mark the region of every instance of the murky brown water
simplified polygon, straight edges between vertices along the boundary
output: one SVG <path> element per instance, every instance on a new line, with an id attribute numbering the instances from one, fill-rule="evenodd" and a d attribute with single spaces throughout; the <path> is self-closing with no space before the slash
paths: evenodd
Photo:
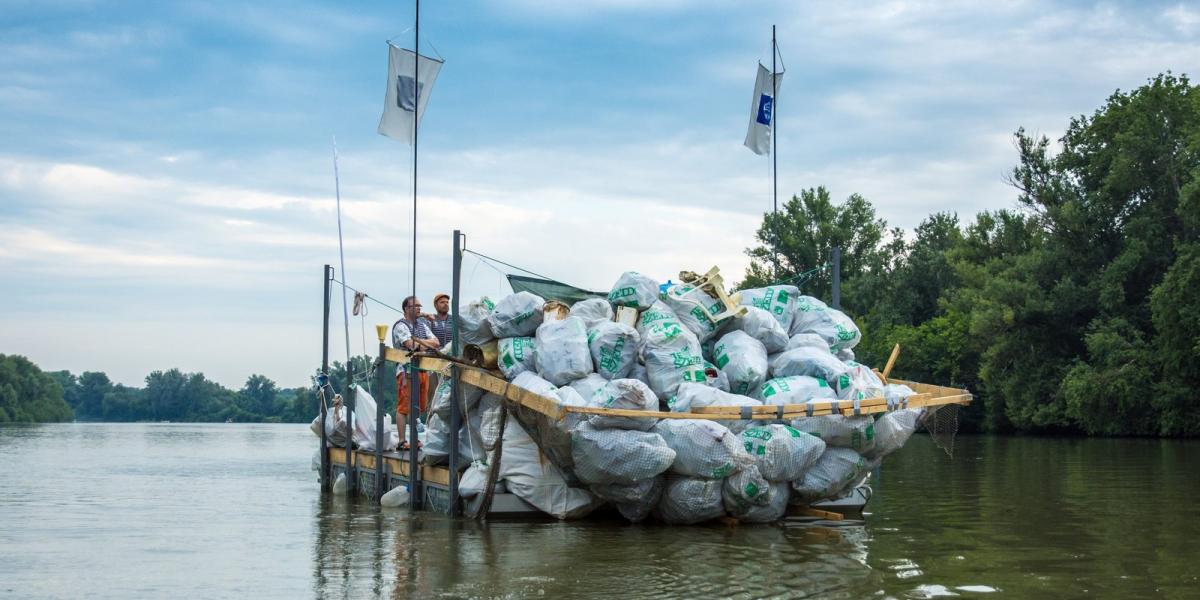
<path id="1" fill-rule="evenodd" d="M 478 524 L 400 510 L 382 510 L 366 501 L 321 496 L 308 464 L 315 441 L 304 427 L 287 425 L 77 424 L 0 428 L 0 596 L 19 598 L 134 597 L 260 598 L 463 597 L 489 598 L 780 597 L 930 597 L 953 594 L 971 597 L 1200 597 L 1200 572 L 1193 562 L 1200 547 L 1199 441 L 960 437 L 952 461 L 921 436 L 884 463 L 865 525 L 832 529 L 802 525 L 666 527 L 609 521 Z"/>

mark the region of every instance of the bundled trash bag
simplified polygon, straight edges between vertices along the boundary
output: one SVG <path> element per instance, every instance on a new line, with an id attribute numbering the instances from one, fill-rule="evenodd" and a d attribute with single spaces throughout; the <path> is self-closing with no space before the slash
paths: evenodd
<path id="1" fill-rule="evenodd" d="M 611 290 L 607 300 L 615 307 L 620 306 L 632 307 L 641 311 L 649 308 L 659 299 L 659 283 L 652 278 L 631 271 L 621 274 Z"/>
<path id="2" fill-rule="evenodd" d="M 622 323 L 608 321 L 597 324 L 588 331 L 587 344 L 596 372 L 607 379 L 627 378 L 637 360 L 637 349 L 640 337 L 636 329 Z"/>
<path id="3" fill-rule="evenodd" d="M 716 366 L 725 374 L 729 382 L 729 391 L 736 394 L 747 395 L 756 392 L 768 375 L 767 353 L 762 343 L 742 330 L 734 330 L 721 337 L 714 348 L 713 353 Z"/>
<path id="4" fill-rule="evenodd" d="M 629 485 L 617 484 L 591 485 L 591 490 L 598 496 L 615 504 L 620 514 L 630 521 L 635 523 L 640 522 L 650 515 L 655 506 L 659 503 L 665 486 L 665 477 L 661 476 L 639 481 Z"/>
<path id="5" fill-rule="evenodd" d="M 738 506 L 759 506 L 767 504 L 769 500 L 769 485 L 766 479 L 762 477 L 756 465 L 752 464 L 735 472 L 725 479 L 722 492 L 725 505 L 732 504 Z"/>
<path id="6" fill-rule="evenodd" d="M 489 393 L 482 398 L 478 406 L 478 412 L 480 417 L 479 438 L 485 451 L 490 451 L 494 449 L 495 443 L 500 437 L 500 419 L 501 405 L 504 400 L 499 396 Z"/>
<path id="7" fill-rule="evenodd" d="M 754 465 L 754 459 L 744 450 L 738 437 L 726 427 L 713 421 L 697 419 L 663 419 L 657 423 L 653 429 L 676 454 L 674 462 L 670 466 L 672 472 L 681 475 L 713 479 L 722 479 L 739 469 Z"/>
<path id="8" fill-rule="evenodd" d="M 632 485 L 639 481 L 655 477 L 670 468 L 677 455 L 658 433 L 623 429 L 601 429 L 584 422 L 571 432 L 571 444 L 575 475 L 582 481 L 591 484 L 617 484 Z"/>
<path id="9" fill-rule="evenodd" d="M 799 288 L 789 285 L 777 285 L 740 291 L 740 305 L 751 306 L 763 310 L 776 319 L 783 331 L 787 332 L 793 322 L 795 301 L 800 295 Z"/>
<path id="10" fill-rule="evenodd" d="M 488 317 L 488 322 L 492 333 L 496 338 L 517 337 L 527 337 L 533 335 L 542 322 L 545 299 L 526 291 L 522 291 L 502 298 L 495 306 L 493 311 Z"/>
<path id="11" fill-rule="evenodd" d="M 464 344 L 475 345 L 484 345 L 495 338 L 488 321 L 489 315 L 493 312 L 495 305 L 490 299 L 485 296 L 476 301 L 468 303 L 464 310 L 460 313 L 458 319 L 460 338 Z"/>
<path id="12" fill-rule="evenodd" d="M 809 504 L 827 499 L 836 498 L 859 482 L 870 472 L 872 465 L 856 452 L 847 448 L 829 447 L 820 458 L 805 474 L 803 479 L 792 482 L 792 501 L 801 504 Z"/>
<path id="13" fill-rule="evenodd" d="M 834 387 L 840 399 L 853 400 L 860 400 L 870 398 L 884 397 L 884 383 L 870 368 L 854 361 L 846 361 L 847 372 L 839 377 L 834 383 Z"/>
<path id="14" fill-rule="evenodd" d="M 670 287 L 663 296 L 663 300 L 672 310 L 682 324 L 702 342 L 713 336 L 721 328 L 713 316 L 725 311 L 725 305 L 719 300 L 709 295 L 700 288 L 687 284 L 677 284 Z"/>
<path id="15" fill-rule="evenodd" d="M 768 523 L 780 520 L 786 515 L 791 489 L 789 482 L 768 482 L 765 503 L 761 505 L 749 504 L 742 502 L 740 497 L 726 492 L 724 496 L 724 506 L 729 515 L 744 523 Z"/>
<path id="16" fill-rule="evenodd" d="M 635 379 L 615 379 L 610 381 L 592 397 L 591 405 L 603 408 L 632 410 L 657 411 L 659 402 L 657 397 L 647 385 Z M 596 428 L 614 428 L 647 431 L 654 427 L 655 419 L 647 417 L 625 417 L 594 415 L 589 421 Z"/>
<path id="17" fill-rule="evenodd" d="M 776 378 L 800 375 L 806 375 L 823 379 L 832 385 L 841 376 L 848 372 L 848 367 L 833 355 L 811 347 L 800 347 L 782 352 L 770 362 L 771 376 Z"/>
<path id="18" fill-rule="evenodd" d="M 905 444 L 916 429 L 924 412 L 922 408 L 910 408 L 889 412 L 874 423 L 875 444 L 872 448 L 863 452 L 863 456 L 868 459 L 880 459 L 898 450 Z"/>
<path id="19" fill-rule="evenodd" d="M 439 381 L 434 390 L 432 401 L 430 407 L 431 412 L 441 417 L 443 421 L 448 422 L 451 417 L 453 382 L 450 377 L 438 376 Z M 484 390 L 475 386 L 461 385 L 460 390 L 462 414 L 466 414 L 474 408 L 484 394 Z"/>
<path id="20" fill-rule="evenodd" d="M 503 450 L 499 474 L 509 491 L 544 512 L 560 519 L 579 518 L 587 515 L 604 502 L 586 490 L 569 486 L 562 471 L 550 461 L 543 460 L 538 446 L 518 421 L 510 419 L 504 431 Z"/>
<path id="21" fill-rule="evenodd" d="M 474 461 L 464 472 L 460 479 L 458 490 L 460 494 L 463 498 L 471 498 L 483 492 L 486 487 L 489 469 L 488 465 L 480 461 Z M 495 493 L 502 493 L 506 492 L 503 480 L 498 479 L 495 486 Z"/>
<path id="22" fill-rule="evenodd" d="M 681 477 L 668 477 L 660 500 L 653 512 L 657 519 L 669 524 L 695 524 L 725 515 L 722 499 L 722 480 Z"/>
<path id="23" fill-rule="evenodd" d="M 326 442 L 328 447 L 346 447 L 348 432 L 348 427 L 344 417 L 346 410 L 342 407 L 332 407 L 327 410 L 324 426 L 326 431 Z M 313 422 L 320 419 L 319 414 Z M 319 437 L 319 431 L 315 432 Z"/>
<path id="24" fill-rule="evenodd" d="M 650 386 L 660 399 L 669 402 L 680 384 L 688 382 L 703 383 L 707 381 L 699 343 L 696 337 L 677 322 L 668 321 L 658 323 L 648 328 L 643 335 L 640 353 L 642 361 L 646 367 Z"/>
<path id="25" fill-rule="evenodd" d="M 589 298 L 577 302 L 571 306 L 569 315 L 580 318 L 584 322 L 586 329 L 590 329 L 604 322 L 612 322 L 614 315 L 612 305 L 606 300 L 602 298 Z"/>
<path id="26" fill-rule="evenodd" d="M 797 333 L 790 337 L 786 350 L 789 350 L 801 347 L 812 347 L 826 352 L 830 352 L 829 345 L 822 336 L 813 333 Z"/>
<path id="27" fill-rule="evenodd" d="M 768 380 L 759 390 L 756 396 L 766 404 L 781 405 L 802 404 L 815 400 L 837 400 L 835 392 L 824 379 L 803 375 L 783 377 Z"/>
<path id="28" fill-rule="evenodd" d="M 889 405 L 898 405 L 909 397 L 917 393 L 906 385 L 898 384 L 888 384 L 884 386 L 884 396 Z"/>
<path id="29" fill-rule="evenodd" d="M 673 322 L 682 326 L 676 313 L 662 301 L 656 301 L 648 308 L 642 312 L 639 316 L 636 328 L 639 334 L 644 338 L 648 329 L 659 323 Z"/>
<path id="30" fill-rule="evenodd" d="M 524 371 L 536 370 L 535 356 L 536 352 L 536 342 L 534 337 L 511 337 L 498 340 L 498 366 L 506 378 L 511 380 Z"/>
<path id="31" fill-rule="evenodd" d="M 766 480 L 774 482 L 785 482 L 799 479 L 819 458 L 826 448 L 826 444 L 818 437 L 804 433 L 790 426 L 779 424 L 770 424 L 765 426 L 751 427 L 741 432 L 740 437 L 745 449 L 754 459 L 759 471 Z"/>
<path id="32" fill-rule="evenodd" d="M 597 392 L 608 384 L 609 380 L 596 373 L 591 373 L 585 377 L 574 381 L 569 384 L 570 388 L 577 392 L 579 396 L 583 399 L 586 405 L 590 405 Z"/>
<path id="33" fill-rule="evenodd" d="M 535 361 L 539 375 L 556 386 L 565 385 L 592 372 L 592 358 L 588 349 L 586 328 L 580 317 L 569 317 L 561 320 L 544 322 L 537 328 Z"/>
<path id="34" fill-rule="evenodd" d="M 814 333 L 820 335 L 829 345 L 831 350 L 852 349 L 861 339 L 861 333 L 854 321 L 840 311 L 829 307 L 819 300 L 808 296 L 799 296 L 795 304 L 794 319 L 789 330 L 790 335 L 801 333 Z"/>
<path id="35" fill-rule="evenodd" d="M 353 415 L 354 426 L 352 437 L 353 442 L 360 450 L 373 451 L 376 446 L 376 419 L 377 405 L 374 399 L 368 391 L 360 385 L 355 385 L 355 403 Z M 396 431 L 390 414 L 385 413 L 384 420 L 383 451 L 394 451 L 399 445 L 399 437 Z"/>
<path id="36" fill-rule="evenodd" d="M 679 386 L 678 390 L 673 402 L 669 402 L 669 410 L 673 412 L 690 412 L 695 409 L 712 406 L 737 407 L 746 406 L 750 407 L 763 405 L 760 401 L 749 397 L 728 393 L 703 384 L 686 383 Z M 736 434 L 750 425 L 751 421 L 738 419 L 714 421 L 725 426 Z"/>
<path id="37" fill-rule="evenodd" d="M 421 450 L 421 460 L 423 464 L 430 465 L 447 464 L 450 452 L 450 430 L 449 423 L 436 414 L 431 414 L 428 419 L 424 439 Z M 474 458 L 471 445 L 469 427 L 464 423 L 459 431 L 458 442 L 458 449 L 459 455 L 464 462 Z"/>
<path id="38" fill-rule="evenodd" d="M 767 353 L 777 353 L 788 349 L 789 339 L 787 332 L 771 314 L 764 310 L 754 307 L 747 307 L 746 312 L 742 315 L 734 319 L 733 326 L 743 331 L 751 337 L 762 343 Z"/>
<path id="39" fill-rule="evenodd" d="M 868 453 L 875 447 L 875 424 L 872 415 L 851 416 L 833 415 L 797 419 L 792 422 L 792 426 L 799 431 L 819 437 L 827 446 L 852 449 L 859 453 Z"/>

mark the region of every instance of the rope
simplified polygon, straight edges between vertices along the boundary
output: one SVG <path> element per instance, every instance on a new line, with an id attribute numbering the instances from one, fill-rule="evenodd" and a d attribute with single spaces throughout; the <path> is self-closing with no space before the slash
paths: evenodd
<path id="1" fill-rule="evenodd" d="M 505 431 L 508 413 L 507 402 L 502 400 L 498 435 L 490 462 L 486 485 L 483 499 L 475 516 L 476 520 L 486 520 L 492 504 L 496 484 L 498 480 L 503 447 L 503 438 Z"/>
<path id="2" fill-rule="evenodd" d="M 357 294 L 362 293 L 365 300 L 369 300 L 376 303 L 397 313 L 403 314 L 403 311 L 385 303 L 358 290 L 348 285 L 346 285 L 346 289 L 354 292 Z M 345 285 L 344 281 L 339 281 L 336 277 L 331 279 L 332 282 Z"/>

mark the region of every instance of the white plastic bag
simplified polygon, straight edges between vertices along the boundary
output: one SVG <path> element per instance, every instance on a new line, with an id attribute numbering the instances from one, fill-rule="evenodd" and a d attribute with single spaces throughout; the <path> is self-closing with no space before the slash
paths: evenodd
<path id="1" fill-rule="evenodd" d="M 824 379 L 803 375 L 794 376 L 771 379 L 764 383 L 756 396 L 766 404 L 780 405 L 803 404 L 815 400 L 837 400 L 835 392 Z"/>
<path id="2" fill-rule="evenodd" d="M 712 406 L 733 407 L 750 407 L 763 405 L 760 401 L 750 397 L 728 393 L 703 384 L 686 383 L 679 386 L 674 401 L 668 408 L 673 412 L 690 412 L 694 409 Z M 753 421 L 738 419 L 736 420 L 720 420 L 716 422 L 725 426 L 735 433 L 741 432 Z"/>
<path id="3" fill-rule="evenodd" d="M 738 437 L 726 427 L 713 421 L 696 419 L 662 419 L 653 429 L 675 453 L 674 463 L 670 465 L 672 473 L 693 477 L 720 479 L 728 476 L 735 471 L 754 464 L 754 460 L 744 449 Z"/>
<path id="4" fill-rule="evenodd" d="M 771 376 L 776 378 L 800 375 L 806 375 L 823 379 L 832 385 L 841 376 L 847 373 L 848 367 L 833 355 L 811 347 L 800 347 L 784 352 L 775 357 L 770 363 Z"/>
<path id="5" fill-rule="evenodd" d="M 359 449 L 369 451 L 374 450 L 376 446 L 375 426 L 377 406 L 375 400 L 362 386 L 356 385 L 355 399 L 353 440 Z M 383 451 L 390 451 L 396 449 L 399 443 L 399 438 L 393 426 L 391 415 L 385 413 L 383 423 L 384 421 Z"/>
<path id="6" fill-rule="evenodd" d="M 668 477 L 660 501 L 653 513 L 658 519 L 669 524 L 695 524 L 725 515 L 722 500 L 722 480 L 681 477 Z"/>
<path id="7" fill-rule="evenodd" d="M 498 366 L 506 378 L 511 380 L 522 372 L 530 370 L 536 370 L 536 342 L 534 337 L 514 337 L 512 338 L 503 338 L 498 341 Z"/>
<path id="8" fill-rule="evenodd" d="M 443 421 L 448 422 L 451 417 L 451 402 L 453 387 L 451 377 L 438 375 L 436 379 L 438 383 L 434 390 L 433 396 L 430 407 L 431 412 L 440 416 Z M 467 413 L 473 410 L 484 393 L 483 389 L 468 385 L 461 385 L 460 390 L 462 413 L 464 421 Z"/>
<path id="9" fill-rule="evenodd" d="M 747 395 L 755 393 L 766 378 L 768 371 L 767 353 L 762 343 L 741 330 L 734 330 L 722 336 L 713 349 L 715 365 L 725 374 L 729 381 L 729 391 L 736 394 Z"/>
<path id="10" fill-rule="evenodd" d="M 659 403 L 657 397 L 650 388 L 640 381 L 633 379 L 615 379 L 610 381 L 590 399 L 590 405 L 602 408 L 649 411 L 657 411 Z M 590 418 L 590 423 L 596 428 L 614 428 L 647 431 L 654 427 L 656 419 L 648 417 L 626 417 L 595 415 Z"/>
<path id="11" fill-rule="evenodd" d="M 829 345 L 833 351 L 853 348 L 861 339 L 861 333 L 854 321 L 842 312 L 829 307 L 819 300 L 808 296 L 799 296 L 796 301 L 793 322 L 788 333 L 794 335 L 798 333 L 814 333 L 820 335 Z"/>
<path id="12" fill-rule="evenodd" d="M 789 285 L 778 285 L 769 287 L 741 290 L 740 305 L 751 306 L 764 310 L 775 318 L 785 333 L 790 328 L 793 318 L 795 299 L 800 295 L 797 287 Z"/>
<path id="13" fill-rule="evenodd" d="M 608 297 L 608 301 L 614 306 L 626 306 L 641 310 L 649 309 L 659 298 L 659 283 L 652 278 L 630 271 L 622 274 L 614 285 Z"/>
<path id="14" fill-rule="evenodd" d="M 861 400 L 869 398 L 884 397 L 884 383 L 868 366 L 852 361 L 843 362 L 847 368 L 847 372 L 839 377 L 834 383 L 834 387 L 840 399 L 851 400 Z"/>
<path id="15" fill-rule="evenodd" d="M 500 339 L 508 337 L 524 337 L 533 335 L 537 328 L 542 323 L 544 299 L 529 292 L 523 291 L 505 297 L 496 304 L 494 310 L 488 317 L 488 322 L 493 336 Z"/>
<path id="16" fill-rule="evenodd" d="M 767 504 L 769 500 L 769 485 L 766 479 L 762 477 L 756 465 L 752 464 L 735 472 L 725 479 L 722 492 L 725 505 L 746 506 L 761 506 Z"/>
<path id="17" fill-rule="evenodd" d="M 583 320 L 587 329 L 591 329 L 604 322 L 611 322 L 614 316 L 612 305 L 606 299 L 600 298 L 589 298 L 577 302 L 571 306 L 569 315 L 577 317 Z"/>
<path id="18" fill-rule="evenodd" d="M 726 510 L 730 515 L 745 523 L 767 523 L 780 520 L 785 516 L 791 491 L 791 485 L 787 482 L 768 482 L 767 501 L 762 505 L 747 504 L 741 501 L 739 497 L 725 493 L 724 498 L 724 503 Z"/>
<path id="19" fill-rule="evenodd" d="M 571 432 L 571 445 L 575 473 L 581 481 L 591 484 L 631 484 L 654 477 L 670 468 L 676 457 L 676 452 L 668 446 L 657 433 L 623 429 L 598 429 L 585 421 Z"/>
<path id="20" fill-rule="evenodd" d="M 536 443 L 515 419 L 510 419 L 505 428 L 503 443 L 504 447 L 499 475 L 503 478 L 509 491 L 544 512 L 560 519 L 584 517 L 603 502 L 585 489 L 569 487 L 561 470 L 552 463 L 543 459 Z"/>
<path id="21" fill-rule="evenodd" d="M 643 335 L 640 356 L 646 368 L 650 386 L 660 399 L 669 402 L 680 384 L 688 382 L 703 383 L 707 382 L 699 341 L 691 332 L 683 328 L 678 322 L 667 321 L 658 323 L 648 328 Z"/>
<path id="22" fill-rule="evenodd" d="M 725 306 L 717 299 L 709 295 L 700 288 L 687 284 L 677 284 L 670 287 L 663 296 L 663 300 L 677 316 L 678 320 L 702 342 L 710 338 L 717 332 L 721 325 L 715 320 L 715 316 L 725 310 Z"/>
<path id="23" fill-rule="evenodd" d="M 792 499 L 799 503 L 808 504 L 837 497 L 842 493 L 862 480 L 871 470 L 871 464 L 856 452 L 846 448 L 829 447 L 825 451 L 817 462 L 808 470 L 803 478 L 792 483 Z"/>
<path id="24" fill-rule="evenodd" d="M 637 523 L 643 521 L 660 501 L 665 485 L 665 479 L 662 475 L 649 479 L 640 481 L 630 485 L 612 484 L 591 486 L 592 491 L 598 496 L 614 503 L 620 513 L 631 522 Z"/>
<path id="25" fill-rule="evenodd" d="M 488 318 L 496 306 L 490 299 L 485 296 L 476 301 L 468 303 L 464 310 L 459 314 L 459 326 L 460 338 L 463 344 L 476 345 L 483 345 L 495 338 L 488 322 Z"/>
<path id="26" fill-rule="evenodd" d="M 488 465 L 480 461 L 474 461 L 465 471 L 460 479 L 458 490 L 462 498 L 471 498 L 483 492 L 486 487 L 489 469 Z M 503 481 L 498 479 L 496 485 L 496 493 L 503 493 L 504 489 Z"/>
<path id="27" fill-rule="evenodd" d="M 770 482 L 785 482 L 799 479 L 819 458 L 826 448 L 826 444 L 818 437 L 804 433 L 792 427 L 780 424 L 771 424 L 762 426 L 751 427 L 741 432 L 740 437 L 746 450 L 754 459 L 762 476 Z"/>
<path id="28" fill-rule="evenodd" d="M 544 322 L 537 328 L 535 361 L 539 375 L 556 386 L 565 385 L 592 372 L 592 358 L 588 349 L 586 329 L 582 320 L 577 317 L 568 317 L 561 320 Z"/>
<path id="29" fill-rule="evenodd" d="M 596 373 L 592 373 L 584 377 L 576 380 L 570 383 L 569 387 L 577 392 L 586 405 L 591 405 L 597 392 L 608 384 L 609 380 Z"/>
<path id="30" fill-rule="evenodd" d="M 637 348 L 641 337 L 634 327 L 611 321 L 597 324 L 588 331 L 587 342 L 596 372 L 607 379 L 626 378 L 633 368 L 637 358 Z"/>
<path id="31" fill-rule="evenodd" d="M 863 452 L 864 457 L 868 459 L 880 459 L 900 449 L 907 441 L 915 431 L 923 413 L 923 408 L 911 408 L 909 409 L 902 409 L 887 413 L 874 424 L 875 443 L 873 448 Z"/>
<path id="32" fill-rule="evenodd" d="M 767 353 L 777 353 L 787 349 L 789 341 L 788 333 L 771 314 L 764 310 L 752 306 L 746 308 L 746 313 L 734 319 L 733 326 L 743 331 L 751 337 L 762 343 Z"/>
<path id="33" fill-rule="evenodd" d="M 679 324 L 682 327 L 675 312 L 662 301 L 655 301 L 651 306 L 640 313 L 636 327 L 638 333 L 642 336 L 643 340 L 648 329 L 659 323 L 672 322 Z"/>
<path id="34" fill-rule="evenodd" d="M 822 336 L 813 333 L 797 333 L 790 337 L 786 350 L 789 350 L 806 346 L 815 348 L 825 352 L 830 352 L 829 345 Z"/>
<path id="35" fill-rule="evenodd" d="M 828 415 L 797 419 L 792 422 L 792 426 L 799 431 L 819 437 L 827 446 L 852 449 L 859 453 L 870 453 L 876 444 L 874 418 L 870 415 L 851 416 L 835 415 Z"/>

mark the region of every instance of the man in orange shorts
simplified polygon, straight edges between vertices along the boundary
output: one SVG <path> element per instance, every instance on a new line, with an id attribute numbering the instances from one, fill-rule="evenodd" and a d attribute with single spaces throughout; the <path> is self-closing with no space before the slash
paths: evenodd
<path id="1" fill-rule="evenodd" d="M 392 327 L 392 344 L 394 348 L 412 350 L 437 349 L 439 344 L 428 321 L 419 315 L 422 307 L 415 297 L 410 296 L 403 301 L 404 318 L 397 321 Z M 407 367 L 397 374 L 398 400 L 397 410 L 399 435 L 402 449 L 407 447 L 406 438 L 410 411 L 411 375 Z M 417 394 L 420 414 L 428 411 L 427 389 L 429 389 L 427 372 L 418 371 Z"/>

